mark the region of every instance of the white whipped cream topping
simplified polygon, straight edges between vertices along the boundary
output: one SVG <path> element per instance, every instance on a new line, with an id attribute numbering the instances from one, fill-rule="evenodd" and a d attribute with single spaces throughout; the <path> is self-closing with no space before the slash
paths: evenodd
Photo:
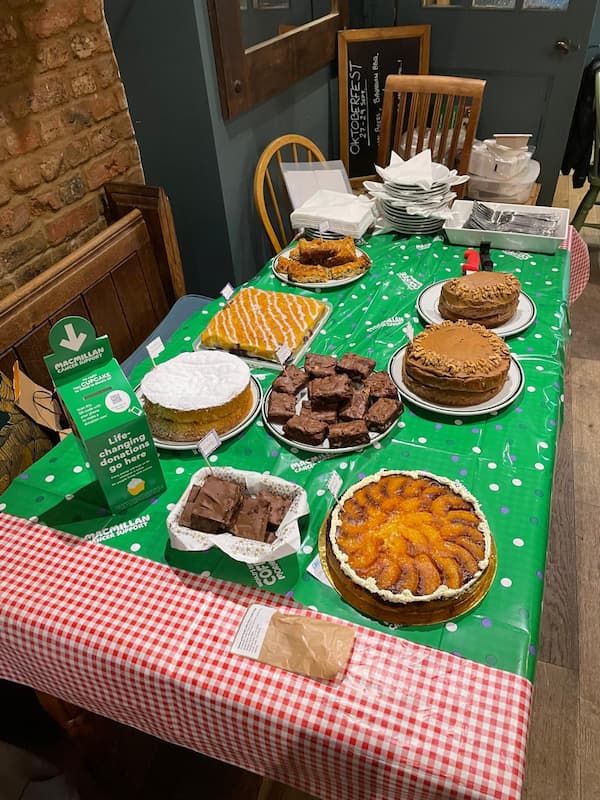
<path id="1" fill-rule="evenodd" d="M 236 356 L 228 353 L 216 351 L 199 351 L 181 354 L 155 367 L 141 380 L 141 393 L 149 401 L 174 410 L 187 411 L 204 409 L 225 404 L 237 396 L 248 386 L 250 379 L 250 371 L 246 363 Z"/>

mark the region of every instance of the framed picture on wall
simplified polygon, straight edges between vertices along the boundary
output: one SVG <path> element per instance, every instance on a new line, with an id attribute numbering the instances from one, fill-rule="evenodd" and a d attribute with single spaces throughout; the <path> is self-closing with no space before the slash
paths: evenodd
<path id="1" fill-rule="evenodd" d="M 400 27 L 342 30 L 338 32 L 340 155 L 353 185 L 358 187 L 363 180 L 373 177 L 378 147 L 378 140 L 383 104 L 385 80 L 389 74 L 427 74 L 429 70 L 430 25 Z"/>

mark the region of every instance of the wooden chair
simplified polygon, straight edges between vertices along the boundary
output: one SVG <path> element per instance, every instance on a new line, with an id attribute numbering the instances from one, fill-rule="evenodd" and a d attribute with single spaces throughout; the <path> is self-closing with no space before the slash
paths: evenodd
<path id="1" fill-rule="evenodd" d="M 480 114 L 485 81 L 475 79 L 429 75 L 391 75 L 386 78 L 378 154 L 378 164 L 384 166 L 388 165 L 392 149 L 405 160 L 428 148 L 432 150 L 432 159 L 464 174 L 468 171 L 471 150 Z M 464 185 L 456 189 L 460 197 Z"/>
<path id="2" fill-rule="evenodd" d="M 301 135 L 289 134 L 277 138 L 268 145 L 259 158 L 254 177 L 254 197 L 261 221 L 275 253 L 281 251 L 293 236 L 288 216 L 292 211 L 281 169 L 281 163 L 298 163 L 302 161 L 313 162 L 311 161 L 325 162 L 326 158 L 317 146 L 309 139 Z M 277 232 L 273 224 L 277 224 Z"/>

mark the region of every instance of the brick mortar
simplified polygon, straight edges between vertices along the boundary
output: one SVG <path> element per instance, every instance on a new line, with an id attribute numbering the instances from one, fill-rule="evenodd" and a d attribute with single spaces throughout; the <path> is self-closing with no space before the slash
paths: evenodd
<path id="1" fill-rule="evenodd" d="M 93 21 L 84 17 L 84 7 L 95 7 L 87 0 L 79 0 L 79 18 L 70 25 L 62 27 L 69 18 L 78 15 L 71 10 L 78 0 L 61 5 L 60 16 L 55 20 L 44 17 L 42 27 L 34 30 L 23 20 L 42 11 L 40 3 L 32 2 L 17 6 L 0 15 L 3 22 L 13 22 L 17 37 L 0 48 L 0 71 L 5 77 L 13 74 L 17 77 L 0 88 L 0 180 L 1 196 L 0 215 L 5 231 L 17 230 L 13 235 L 0 235 L 0 255 L 13 252 L 22 258 L 28 247 L 34 251 L 51 232 L 54 239 L 61 234 L 61 221 L 67 232 L 64 239 L 48 243 L 44 251 L 8 268 L 0 261 L 0 288 L 13 280 L 17 285 L 44 265 L 48 266 L 105 225 L 100 198 L 104 179 L 139 180 L 143 173 L 137 141 L 124 96 L 124 91 L 105 18 Z M 9 132 L 21 137 L 8 142 L 10 153 L 5 146 Z M 51 157 L 61 157 L 64 163 L 57 168 Z M 11 180 L 25 190 L 15 192 Z M 65 160 L 79 160 L 80 164 L 68 164 Z M 107 144 L 107 148 L 97 153 L 93 151 Z M 46 198 L 36 206 L 35 198 Z M 72 81 L 80 78 L 74 90 Z M 73 229 L 84 223 L 81 231 Z M 71 111 L 72 119 L 64 117 Z M 24 63 L 29 71 L 24 75 Z"/>

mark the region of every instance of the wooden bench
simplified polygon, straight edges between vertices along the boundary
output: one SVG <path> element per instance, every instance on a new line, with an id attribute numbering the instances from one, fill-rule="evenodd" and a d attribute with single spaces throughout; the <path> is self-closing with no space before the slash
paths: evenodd
<path id="1" fill-rule="evenodd" d="M 51 381 L 42 357 L 49 352 L 48 335 L 53 324 L 66 315 L 80 315 L 90 320 L 98 333 L 109 335 L 115 357 L 121 362 L 148 336 L 168 312 L 172 298 L 180 293 L 165 283 L 164 271 L 158 267 L 147 227 L 140 210 L 132 210 L 71 254 L 0 302 L 0 370 L 10 376 L 15 358 L 29 378 L 50 389 Z"/>

